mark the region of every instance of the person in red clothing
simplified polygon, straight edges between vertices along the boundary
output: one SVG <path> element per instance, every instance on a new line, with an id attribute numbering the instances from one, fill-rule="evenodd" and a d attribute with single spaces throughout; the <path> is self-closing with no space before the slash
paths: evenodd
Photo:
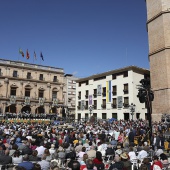
<path id="1" fill-rule="evenodd" d="M 105 169 L 105 165 L 104 165 L 101 152 L 97 151 L 96 154 L 96 158 L 93 159 L 93 162 L 95 166 L 96 166 L 98 170 L 104 170 Z"/>
<path id="2" fill-rule="evenodd" d="M 154 156 L 153 159 L 153 165 L 151 166 L 151 170 L 161 170 L 163 167 L 161 162 L 158 157 L 159 156 Z"/>

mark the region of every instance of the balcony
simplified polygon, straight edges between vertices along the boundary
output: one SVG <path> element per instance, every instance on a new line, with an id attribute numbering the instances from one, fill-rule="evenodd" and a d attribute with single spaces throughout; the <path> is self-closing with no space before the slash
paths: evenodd
<path id="1" fill-rule="evenodd" d="M 19 77 L 19 75 L 17 74 L 13 74 L 13 77 Z"/>
<path id="2" fill-rule="evenodd" d="M 81 98 L 81 96 L 78 96 L 79 101 Z"/>
<path id="3" fill-rule="evenodd" d="M 93 105 L 93 109 L 96 110 L 97 109 L 97 105 Z"/>
<path id="4" fill-rule="evenodd" d="M 93 97 L 96 98 L 97 97 L 97 93 L 93 94 Z"/>
<path id="5" fill-rule="evenodd" d="M 81 106 L 77 106 L 77 109 L 80 110 L 81 110 Z"/>
<path id="6" fill-rule="evenodd" d="M 28 79 L 32 79 L 32 76 L 28 75 L 27 78 Z"/>
<path id="7" fill-rule="evenodd" d="M 59 80 L 57 79 L 53 79 L 53 82 L 59 82 Z"/>
<path id="8" fill-rule="evenodd" d="M 130 92 L 126 89 L 123 90 L 124 94 L 128 94 Z"/>
<path id="9" fill-rule="evenodd" d="M 129 104 L 127 103 L 123 103 L 124 108 L 128 108 L 129 106 Z"/>
<path id="10" fill-rule="evenodd" d="M 106 109 L 106 104 L 101 104 L 102 109 Z"/>
<path id="11" fill-rule="evenodd" d="M 88 110 L 88 105 L 85 105 L 84 108 L 86 110 Z"/>
<path id="12" fill-rule="evenodd" d="M 85 98 L 86 99 L 88 99 L 88 95 L 86 93 Z"/>
<path id="13" fill-rule="evenodd" d="M 117 108 L 117 104 L 112 104 L 114 103 L 111 104 L 112 108 Z"/>
<path id="14" fill-rule="evenodd" d="M 112 91 L 112 95 L 114 96 L 118 94 L 117 93 L 116 91 Z"/>
<path id="15" fill-rule="evenodd" d="M 44 81 L 46 79 L 42 77 L 39 77 L 40 82 L 41 81 Z"/>
<path id="16" fill-rule="evenodd" d="M 103 92 L 102 95 L 104 97 L 106 97 L 106 92 Z"/>

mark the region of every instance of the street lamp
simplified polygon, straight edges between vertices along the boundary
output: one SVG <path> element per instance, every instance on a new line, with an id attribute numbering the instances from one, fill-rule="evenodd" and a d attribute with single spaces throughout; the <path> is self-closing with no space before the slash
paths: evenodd
<path id="1" fill-rule="evenodd" d="M 132 121 L 133 120 L 133 116 L 135 111 L 136 105 L 132 103 L 131 104 L 130 106 L 129 104 L 129 109 L 131 113 L 132 117 Z"/>
<path id="2" fill-rule="evenodd" d="M 90 106 L 89 108 L 90 116 L 90 118 L 93 110 L 93 106 Z"/>
<path id="3" fill-rule="evenodd" d="M 149 122 L 150 132 L 150 140 L 151 142 L 152 130 L 152 102 L 154 99 L 154 94 L 152 90 L 151 89 L 150 80 L 149 78 L 145 79 L 147 78 L 143 79 L 140 81 L 141 85 L 139 86 L 137 98 L 138 96 L 140 103 L 145 103 L 146 105 Z"/>

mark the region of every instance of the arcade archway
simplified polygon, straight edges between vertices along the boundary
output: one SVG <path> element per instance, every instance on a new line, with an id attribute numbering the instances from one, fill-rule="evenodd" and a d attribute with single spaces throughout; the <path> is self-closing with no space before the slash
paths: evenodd
<path id="1" fill-rule="evenodd" d="M 50 111 L 50 113 L 57 113 L 57 107 L 52 107 Z"/>
<path id="2" fill-rule="evenodd" d="M 14 113 L 16 113 L 16 105 L 9 105 L 11 106 L 7 106 L 5 109 L 5 112 Z"/>
<path id="3" fill-rule="evenodd" d="M 43 106 L 39 106 L 41 107 L 37 107 L 35 111 L 36 115 L 37 114 L 45 113 L 45 110 Z"/>
<path id="4" fill-rule="evenodd" d="M 31 110 L 30 106 L 24 106 L 21 110 L 22 114 L 23 112 L 30 113 L 31 111 Z"/>

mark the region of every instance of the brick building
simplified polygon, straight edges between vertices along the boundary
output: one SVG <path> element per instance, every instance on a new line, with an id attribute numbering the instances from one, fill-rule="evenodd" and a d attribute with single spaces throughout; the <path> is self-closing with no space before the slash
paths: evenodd
<path id="1" fill-rule="evenodd" d="M 170 0 L 146 0 L 147 10 L 147 28 L 149 40 L 149 53 L 150 67 L 151 85 L 154 92 L 154 100 L 152 104 L 153 110 L 153 120 L 160 118 L 163 113 L 170 113 Z"/>

